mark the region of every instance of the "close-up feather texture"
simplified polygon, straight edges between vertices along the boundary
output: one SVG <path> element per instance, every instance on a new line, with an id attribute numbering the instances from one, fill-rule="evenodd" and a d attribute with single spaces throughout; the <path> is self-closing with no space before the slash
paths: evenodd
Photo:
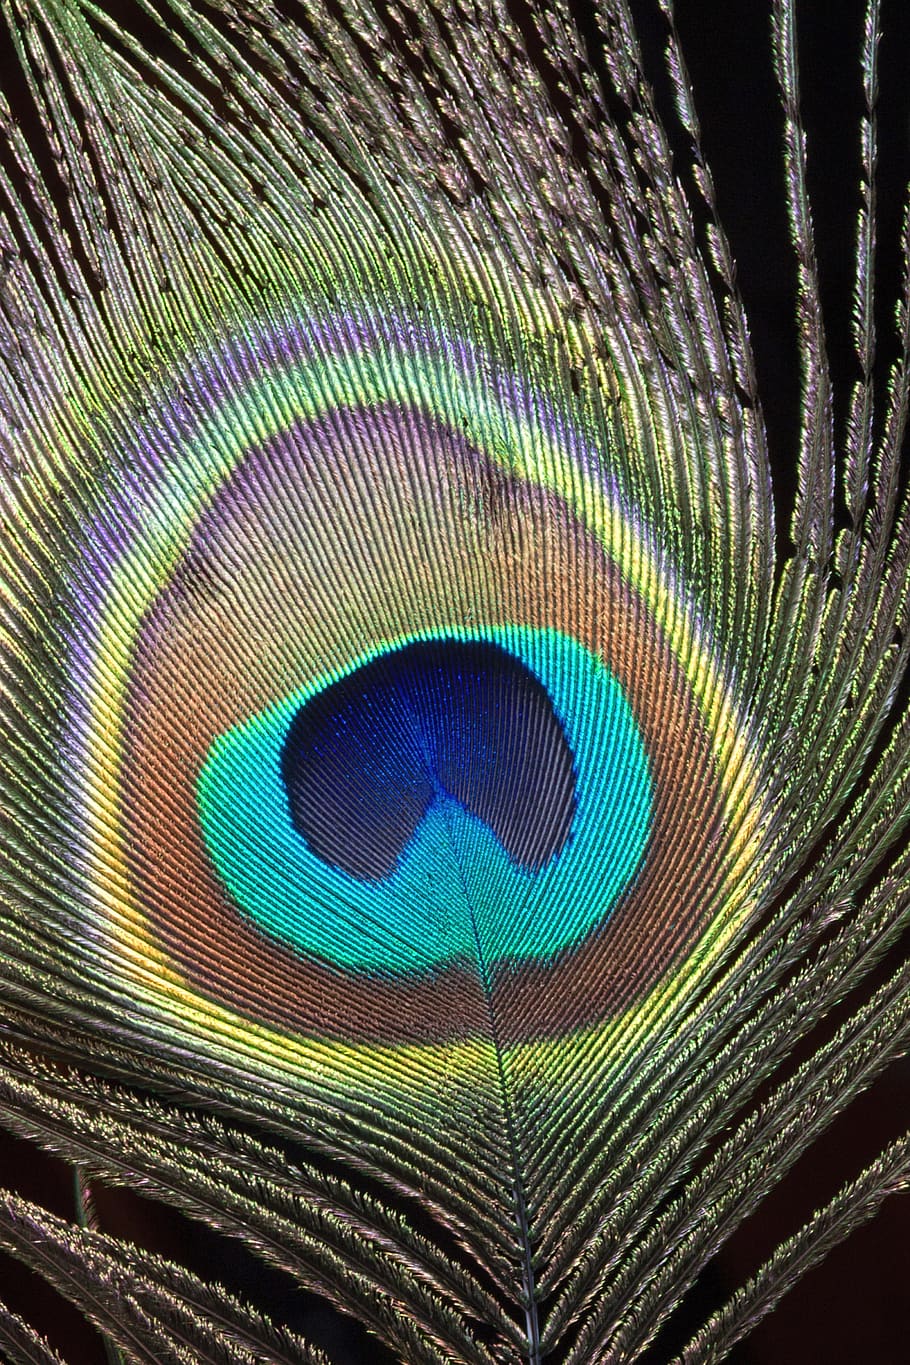
<path id="1" fill-rule="evenodd" d="M 879 0 L 859 12 L 849 77 L 857 113 L 835 193 L 851 208 L 841 303 L 826 289 L 800 80 L 799 0 L 758 4 L 771 96 L 782 275 L 789 283 L 790 395 L 779 393 L 760 307 L 736 272 L 672 0 L 438 0 L 4 0 L 0 93 L 0 1095 L 0 1358 L 10 1365 L 389 1361 L 433 1365 L 746 1362 L 744 1342 L 799 1280 L 910 1184 L 910 1135 L 899 1118 L 739 1274 L 729 1253 L 807 1152 L 904 1056 L 909 1046 L 910 524 L 906 430 L 910 393 L 910 242 L 905 193 L 880 184 L 880 67 L 891 39 Z M 794 1343 L 777 1365 L 820 1358 Z M 871 1344 L 862 1365 L 898 1362 Z"/>

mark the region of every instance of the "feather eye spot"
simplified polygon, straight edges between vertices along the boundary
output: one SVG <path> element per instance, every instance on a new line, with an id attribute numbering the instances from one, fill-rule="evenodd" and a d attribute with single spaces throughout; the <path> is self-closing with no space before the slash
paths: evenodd
<path id="1" fill-rule="evenodd" d="M 86 528 L 73 607 L 82 625 L 68 657 L 68 767 L 85 775 L 72 803 L 86 849 L 83 896 L 137 960 L 148 961 L 205 1013 L 294 1036 L 380 1044 L 481 1035 L 489 1018 L 484 992 L 495 993 L 504 1040 L 559 1035 L 626 1008 L 673 971 L 719 911 L 729 867 L 750 836 L 737 826 L 724 866 L 716 858 L 717 833 L 744 805 L 724 777 L 747 760 L 722 677 L 686 610 L 691 588 L 660 567 L 649 528 L 612 475 L 613 451 L 604 433 L 578 429 L 550 392 L 471 341 L 410 318 L 358 312 L 235 338 L 198 356 L 129 412 L 128 453 L 104 487 L 105 520 Z M 100 855 L 123 890 L 112 912 L 94 870 Z"/>
<path id="2" fill-rule="evenodd" d="M 644 745 L 628 701 L 612 672 L 583 646 L 559 632 L 510 627 L 479 634 L 388 642 L 338 677 L 321 678 L 216 737 L 204 762 L 197 789 L 199 824 L 215 873 L 240 914 L 265 936 L 348 971 L 408 976 L 460 963 L 546 960 L 577 943 L 608 919 L 642 863 L 650 833 L 652 786 Z M 549 912 L 554 901 L 564 907 L 559 918 Z"/>

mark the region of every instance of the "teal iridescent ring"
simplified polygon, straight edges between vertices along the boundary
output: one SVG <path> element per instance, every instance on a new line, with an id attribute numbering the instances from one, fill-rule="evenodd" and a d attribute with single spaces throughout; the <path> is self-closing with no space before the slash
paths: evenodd
<path id="1" fill-rule="evenodd" d="M 238 911 L 269 937 L 337 968 L 398 977 L 464 964 L 544 961 L 575 945 L 606 921 L 635 877 L 648 843 L 653 788 L 642 740 L 630 706 L 613 672 L 585 647 L 558 630 L 499 626 L 438 636 L 442 639 L 490 642 L 518 660 L 546 691 L 572 754 L 575 785 L 571 827 L 558 849 L 539 866 L 523 866 L 467 804 L 440 788 L 388 874 L 374 879 L 355 876 L 315 853 L 293 824 L 282 772 L 282 751 L 290 728 L 302 706 L 338 681 L 338 675 L 317 679 L 215 738 L 208 751 L 197 782 L 197 809 L 205 843 L 218 876 Z M 353 661 L 345 676 L 414 643 L 414 636 L 384 643 Z"/>

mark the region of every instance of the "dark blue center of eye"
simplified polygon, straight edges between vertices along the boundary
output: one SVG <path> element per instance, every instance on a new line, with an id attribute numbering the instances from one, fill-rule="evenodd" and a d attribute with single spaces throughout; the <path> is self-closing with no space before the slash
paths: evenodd
<path id="1" fill-rule="evenodd" d="M 515 862 L 532 871 L 541 868 L 564 847 L 576 808 L 573 755 L 545 687 L 519 660 L 495 643 L 438 639 L 413 644 L 380 655 L 305 701 L 292 719 L 281 753 L 281 771 L 293 826 L 316 856 L 354 877 L 376 881 L 390 874 L 433 802 L 447 795 L 486 824 Z"/>

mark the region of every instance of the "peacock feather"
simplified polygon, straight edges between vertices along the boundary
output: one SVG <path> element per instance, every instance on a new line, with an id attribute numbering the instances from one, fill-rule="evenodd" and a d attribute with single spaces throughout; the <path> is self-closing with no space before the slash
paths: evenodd
<path id="1" fill-rule="evenodd" d="M 3 678 L 0 1119 L 10 1132 L 76 1167 L 79 1192 L 68 1218 L 9 1188 L 0 1198 L 0 1247 L 80 1307 L 120 1362 L 650 1362 L 723 1360 L 797 1279 L 910 1179 L 910 1135 L 897 1138 L 685 1332 L 674 1326 L 714 1256 L 846 1105 L 908 1047 L 910 976 L 899 945 L 910 914 L 908 674 L 910 545 L 904 448 L 910 382 L 906 220 L 900 232 L 902 282 L 880 305 L 876 193 L 879 0 L 868 0 L 855 86 L 863 102 L 847 377 L 831 381 L 797 76 L 794 0 L 769 0 L 767 18 L 780 97 L 801 387 L 799 420 L 786 450 L 772 450 L 731 252 L 721 229 L 671 5 L 430 0 L 4 0 L 6 56 L 0 100 L 0 644 Z M 367 1330 L 336 1355 L 223 1288 L 231 1240 Z M 208 1272 L 143 1248 L 92 1209 L 109 1189 L 139 1192 L 220 1234 Z M 0 1307 L 0 1354 L 14 1364 L 58 1361 L 53 1326 Z M 638 40 L 647 28 L 666 53 L 653 72 Z M 787 510 L 771 466 L 795 471 Z"/>

